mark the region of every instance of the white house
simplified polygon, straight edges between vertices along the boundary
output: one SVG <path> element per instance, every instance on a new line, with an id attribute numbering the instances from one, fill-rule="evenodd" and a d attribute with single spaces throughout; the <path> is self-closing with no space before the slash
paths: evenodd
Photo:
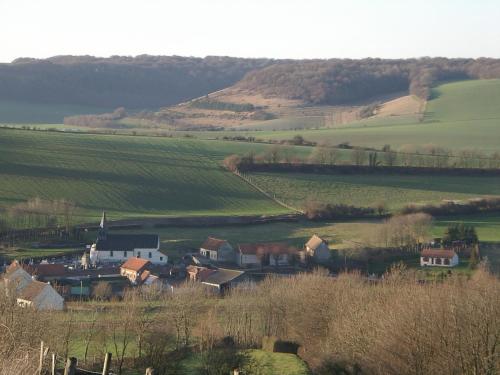
<path id="1" fill-rule="evenodd" d="M 423 266 L 453 267 L 459 264 L 459 258 L 457 254 L 453 250 L 441 249 L 425 249 L 421 252 L 420 261 L 420 265 Z"/>
<path id="2" fill-rule="evenodd" d="M 260 243 L 258 244 L 239 244 L 236 254 L 236 262 L 239 266 L 244 267 L 269 266 L 285 266 L 290 265 L 292 259 L 293 253 L 292 249 L 284 243 Z"/>
<path id="3" fill-rule="evenodd" d="M 313 235 L 305 245 L 305 255 L 313 258 L 317 262 L 327 262 L 330 258 L 330 250 L 327 242 L 316 235 Z"/>
<path id="4" fill-rule="evenodd" d="M 168 257 L 164 254 L 160 252 L 160 240 L 158 235 L 152 234 L 108 234 L 107 222 L 105 213 L 103 213 L 96 242 L 91 246 L 90 255 L 90 262 L 94 265 L 101 263 L 121 263 L 132 257 L 147 259 L 150 263 L 162 265 L 168 263 Z"/>
<path id="5" fill-rule="evenodd" d="M 200 254 L 214 261 L 227 262 L 234 261 L 234 252 L 232 246 L 225 240 L 219 239 L 212 237 L 208 237 L 205 241 L 200 248 Z"/>
<path id="6" fill-rule="evenodd" d="M 33 281 L 25 287 L 19 294 L 17 298 L 17 303 L 23 307 L 31 307 L 37 310 L 63 310 L 64 306 L 64 298 L 58 293 L 55 290 L 50 284 L 37 281 Z"/>

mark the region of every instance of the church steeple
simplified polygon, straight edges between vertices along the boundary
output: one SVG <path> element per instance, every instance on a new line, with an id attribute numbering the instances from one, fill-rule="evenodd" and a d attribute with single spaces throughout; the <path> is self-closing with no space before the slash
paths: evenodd
<path id="1" fill-rule="evenodd" d="M 108 228 L 107 227 L 107 223 L 106 214 L 104 210 L 102 216 L 101 221 L 99 226 L 98 235 L 98 240 L 106 240 Z"/>

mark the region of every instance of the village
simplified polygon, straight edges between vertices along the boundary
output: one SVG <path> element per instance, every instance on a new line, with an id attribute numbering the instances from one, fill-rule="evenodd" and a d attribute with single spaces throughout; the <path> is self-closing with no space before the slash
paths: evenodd
<path id="1" fill-rule="evenodd" d="M 97 233 L 97 238 L 79 258 L 71 258 L 44 260 L 37 263 L 15 260 L 4 268 L 2 285 L 15 294 L 19 306 L 34 308 L 38 310 L 64 310 L 66 301 L 94 299 L 109 300 L 122 297 L 127 288 L 142 287 L 157 292 L 174 293 L 188 283 L 199 283 L 212 293 L 223 296 L 229 289 L 238 286 L 250 288 L 269 275 L 285 277 L 302 272 L 309 272 L 319 267 L 328 268 L 331 262 L 330 249 L 326 240 L 314 235 L 300 248 L 281 242 L 240 243 L 234 246 L 226 240 L 209 236 L 199 247 L 199 251 L 184 255 L 180 261 L 174 264 L 160 250 L 160 237 L 155 234 L 110 234 L 106 213 L 103 213 Z M 433 267 L 450 269 L 459 265 L 459 254 L 470 257 L 470 250 L 461 242 L 445 248 L 439 243 L 433 242 L 422 246 L 420 253 L 420 268 Z M 375 275 L 367 275 L 368 280 L 375 281 L 379 278 Z"/>

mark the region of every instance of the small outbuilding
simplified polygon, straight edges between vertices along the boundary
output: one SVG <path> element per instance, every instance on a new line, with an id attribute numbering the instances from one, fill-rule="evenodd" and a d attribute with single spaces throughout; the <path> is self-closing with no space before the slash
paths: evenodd
<path id="1" fill-rule="evenodd" d="M 451 267 L 453 267 L 459 264 L 459 258 L 455 251 L 447 249 L 424 249 L 420 255 L 420 265 L 423 266 Z"/>

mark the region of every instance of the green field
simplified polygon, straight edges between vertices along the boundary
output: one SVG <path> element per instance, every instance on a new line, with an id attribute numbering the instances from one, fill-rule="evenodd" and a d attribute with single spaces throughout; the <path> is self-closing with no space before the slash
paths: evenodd
<path id="1" fill-rule="evenodd" d="M 315 141 L 329 141 L 334 144 L 349 142 L 354 145 L 380 147 L 386 144 L 390 144 L 395 148 L 407 144 L 419 145 L 432 144 L 453 149 L 476 149 L 484 151 L 495 151 L 500 149 L 500 80 L 477 80 L 454 82 L 441 85 L 434 89 L 434 98 L 428 102 L 426 112 L 422 124 L 412 117 L 398 118 L 380 118 L 365 120 L 354 124 L 333 129 L 304 130 L 296 131 L 274 131 L 242 132 L 242 134 L 251 135 L 264 139 L 291 139 L 295 135 L 299 133 L 308 140 Z"/>
<path id="2" fill-rule="evenodd" d="M 244 351 L 254 362 L 258 363 L 258 374 L 263 375 L 308 375 L 310 372 L 306 364 L 296 355 L 284 353 L 273 353 L 255 349 Z M 182 369 L 182 373 L 186 375 L 195 375 L 200 374 L 201 368 L 201 359 L 199 355 L 192 355 L 181 362 Z"/>
<path id="3" fill-rule="evenodd" d="M 268 145 L 245 144 L 230 142 L 152 137 L 113 136 L 0 129 L 0 207 L 7 207 L 35 197 L 46 199 L 66 198 L 76 203 L 80 209 L 77 214 L 79 220 L 96 222 L 102 210 L 108 210 L 110 219 L 163 215 L 224 215 L 275 214 L 287 211 L 220 166 L 222 159 L 229 154 L 254 150 L 261 153 Z M 311 148 L 297 148 L 298 153 L 308 153 Z"/>
<path id="4" fill-rule="evenodd" d="M 376 174 L 330 175 L 295 173 L 251 173 L 251 179 L 268 193 L 275 194 L 277 198 L 293 206 L 302 207 L 309 200 L 335 204 L 347 204 L 357 206 L 373 206 L 379 203 L 384 203 L 389 210 L 396 210 L 409 203 L 435 203 L 447 199 L 459 200 L 486 195 L 500 195 L 500 177 L 478 177 L 415 175 L 390 175 Z"/>

